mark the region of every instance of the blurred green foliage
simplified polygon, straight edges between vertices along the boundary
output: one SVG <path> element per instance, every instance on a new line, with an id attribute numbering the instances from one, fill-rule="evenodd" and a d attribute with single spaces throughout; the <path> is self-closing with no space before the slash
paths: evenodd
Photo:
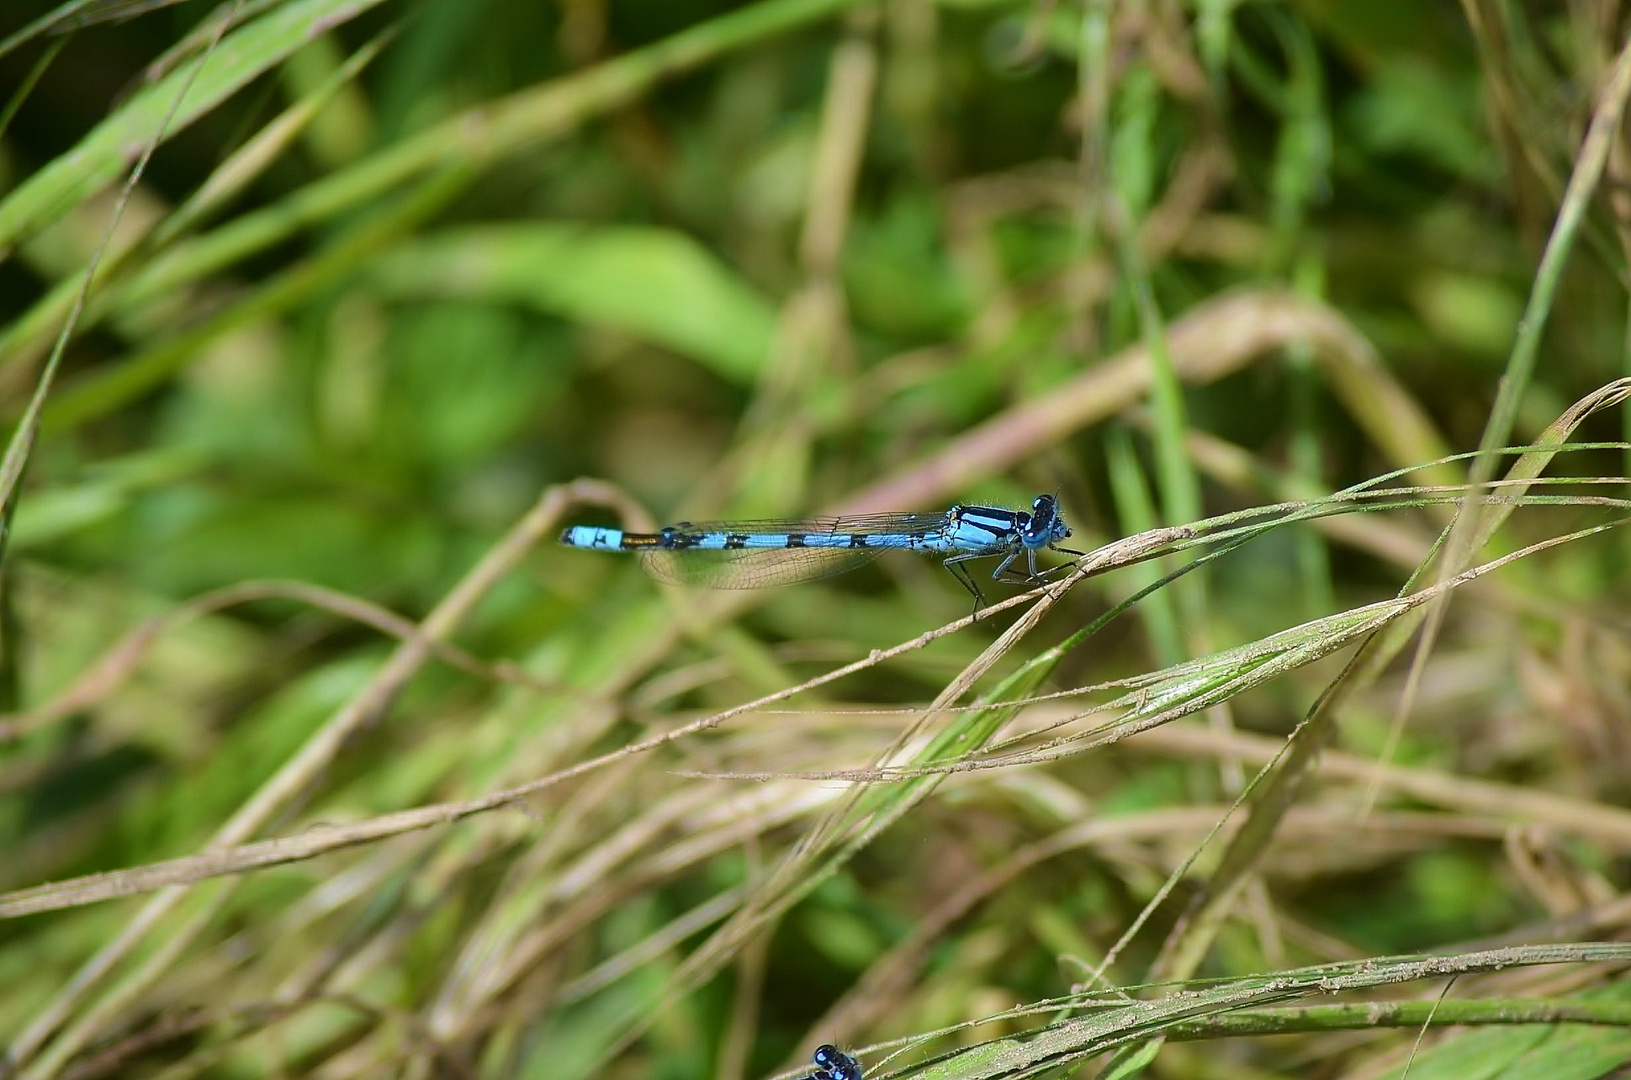
<path id="1" fill-rule="evenodd" d="M 132 195 L 66 349 L 5 552 L 0 638 L 15 678 L 0 732 L 0 890 L 193 854 L 375 679 L 393 644 L 345 612 L 267 596 L 166 628 L 126 674 L 58 715 L 40 712 L 132 629 L 207 591 L 272 578 L 321 585 L 422 620 L 552 484 L 609 479 L 655 520 L 821 512 L 1073 389 L 1142 344 L 1150 382 L 1046 428 L 964 484 L 921 482 L 907 511 L 1059 491 L 1084 547 L 1193 516 L 1331 491 L 1418 461 L 1378 441 L 1364 409 L 1408 405 L 1449 448 L 1479 445 L 1560 199 L 1627 22 L 1619 4 L 933 0 L 276 0 L 224 5 L 187 0 L 0 47 L 0 88 L 16 107 L 0 139 L 0 401 L 20 418 L 144 140 L 165 134 Z M 679 980 L 719 919 L 673 922 L 730 890 L 760 887 L 840 788 L 712 781 L 681 773 L 822 771 L 872 762 L 908 719 L 820 710 L 930 700 L 1008 624 L 1003 615 L 796 702 L 801 716 L 764 715 L 546 790 L 527 806 L 202 886 L 106 981 L 73 977 L 137 918 L 140 898 L 0 922 L 0 1028 L 22 1075 L 746 1076 L 795 1066 L 804 1042 L 872 1042 L 977 1020 L 1081 985 L 1207 828 L 1199 817 L 1140 832 L 1160 813 L 1228 804 L 1240 777 L 1210 756 L 1143 744 L 949 781 L 872 840 L 691 986 Z M 1455 608 L 1401 742 L 1388 743 L 1402 672 L 1357 692 L 1339 741 L 1442 779 L 1443 796 L 1387 787 L 1373 819 L 1362 780 L 1321 778 L 1308 803 L 1345 826 L 1293 819 L 1201 973 L 1211 977 L 1530 934 L 1612 906 L 1631 882 L 1631 669 L 1623 540 L 1549 552 Z M 515 785 L 914 637 L 967 611 L 967 597 L 935 565 L 894 559 L 840 581 L 769 592 L 724 613 L 654 589 L 627 561 L 541 546 L 485 595 L 453 639 L 527 673 L 506 682 L 431 663 L 250 832 L 277 837 Z M 1168 666 L 1395 593 L 1445 518 L 1418 509 L 1387 516 L 1388 532 L 1275 532 L 1146 602 L 1044 673 L 1052 691 Z M 1571 402 L 1626 372 L 1627 151 L 1621 134 L 1568 266 L 1510 442 L 1530 441 Z M 1178 328 L 1229 295 L 1321 309 L 1381 359 L 1344 388 L 1302 334 L 1285 333 L 1199 377 Z M 1628 1060 L 1623 1033 L 1483 1032 L 1426 1050 L 1410 1076 L 1607 1077 Z M 1155 1062 L 1148 1076 L 1376 1075 L 1414 1035 L 1367 1043 L 1319 1034 Z M 1129 831 L 1036 863 L 947 918 L 882 988 L 867 982 L 946 898 L 1054 831 L 1088 819 L 1126 819 Z M 1078 588 L 996 673 L 1001 678 L 1173 567 L 1161 561 Z M 1241 729 L 1283 736 L 1337 671 L 1327 659 L 1227 703 Z M 1591 826 L 1456 803 L 1461 775 L 1572 799 Z M 1193 879 L 1111 967 L 1121 983 L 1147 975 Z M 1580 526 L 1588 510 L 1522 517 L 1501 539 L 1508 550 Z M 6 0 L 0 40 L 53 11 L 117 15 L 109 6 Z M 1560 464 L 1579 476 L 1623 475 L 1627 455 L 1608 448 Z M 1587 981 L 1507 985 L 1488 976 L 1481 996 L 1564 996 Z M 1611 410 L 1587 418 L 1578 439 L 1623 440 L 1631 424 Z M 1011 1018 L 960 1031 L 939 1050 L 1030 1030 Z M 613 510 L 574 506 L 571 520 L 612 521 Z M 245 15 L 213 45 L 211 17 Z M 1622 934 L 1623 914 L 1575 936 Z"/>

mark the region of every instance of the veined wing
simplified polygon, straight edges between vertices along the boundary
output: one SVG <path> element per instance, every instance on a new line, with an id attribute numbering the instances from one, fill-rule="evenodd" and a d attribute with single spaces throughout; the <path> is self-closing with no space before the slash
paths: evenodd
<path id="1" fill-rule="evenodd" d="M 765 587 L 818 579 L 849 571 L 873 560 L 888 549 L 879 547 L 782 547 L 778 546 L 719 550 L 654 548 L 640 551 L 641 562 L 649 575 L 666 583 L 736 589 Z M 840 534 L 895 535 L 934 531 L 944 526 L 945 514 L 895 513 L 863 516 L 735 521 L 681 522 L 671 527 L 686 535 L 713 534 L 760 536 L 801 536 Z"/>
<path id="2" fill-rule="evenodd" d="M 856 568 L 875 559 L 887 548 L 773 548 L 767 549 L 696 550 L 647 549 L 639 552 L 642 565 L 650 576 L 666 583 L 728 589 L 747 589 L 788 584 L 836 575 Z"/>
<path id="3" fill-rule="evenodd" d="M 671 527 L 683 533 L 791 534 L 840 533 L 895 534 L 937 530 L 945 524 L 946 513 L 889 513 L 869 515 L 747 520 L 729 520 L 674 523 Z"/>

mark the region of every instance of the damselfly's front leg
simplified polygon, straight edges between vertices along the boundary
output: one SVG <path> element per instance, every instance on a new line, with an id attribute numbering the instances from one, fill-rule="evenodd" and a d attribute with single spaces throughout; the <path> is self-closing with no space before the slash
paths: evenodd
<path id="1" fill-rule="evenodd" d="M 1073 569 L 1076 564 L 1071 562 L 1052 567 L 1039 571 L 1036 565 L 1036 551 L 1032 549 L 1025 549 L 1028 567 L 1028 573 L 1024 575 L 1012 574 L 1004 577 L 1000 576 L 1019 555 L 1017 551 L 1006 557 L 993 574 L 993 578 L 1008 584 L 1036 586 L 1046 585 L 1060 573 Z M 1070 549 L 1050 546 L 1050 550 L 1080 557 L 1086 553 Z"/>
<path id="2" fill-rule="evenodd" d="M 992 574 L 993 579 L 1008 584 L 1022 585 L 1039 583 L 1046 578 L 1038 575 L 1035 559 L 1037 553 L 1031 549 L 1020 549 L 1007 555 Z M 1028 573 L 1008 572 L 1010 566 L 1022 553 L 1027 557 Z"/>

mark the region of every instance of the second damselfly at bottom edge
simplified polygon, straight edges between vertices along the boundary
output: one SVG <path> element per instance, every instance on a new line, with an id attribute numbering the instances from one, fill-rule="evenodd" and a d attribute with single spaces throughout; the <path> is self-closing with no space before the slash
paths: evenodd
<path id="1" fill-rule="evenodd" d="M 1035 497 L 1028 512 L 988 506 L 955 505 L 940 513 L 900 513 L 847 517 L 721 522 L 681 522 L 648 534 L 594 526 L 571 526 L 562 532 L 559 543 L 572 548 L 635 553 L 651 577 L 669 583 L 733 589 L 765 587 L 821 578 L 853 569 L 888 551 L 911 551 L 945 555 L 944 565 L 974 598 L 976 611 L 985 600 L 966 564 L 973 560 L 998 558 L 992 580 L 1035 585 L 1046 580 L 1035 559 L 1045 549 L 1078 556 L 1084 553 L 1058 545 L 1072 534 L 1061 515 L 1056 496 L 1044 494 Z M 1024 573 L 1012 567 L 1023 556 Z"/>

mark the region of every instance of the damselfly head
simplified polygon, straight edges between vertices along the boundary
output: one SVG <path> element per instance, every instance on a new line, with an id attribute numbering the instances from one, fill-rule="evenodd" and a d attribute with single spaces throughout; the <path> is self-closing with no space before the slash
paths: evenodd
<path id="1" fill-rule="evenodd" d="M 810 1080 L 863 1080 L 861 1069 L 856 1060 L 831 1044 L 823 1044 L 816 1049 L 813 1056 L 819 1072 Z"/>
<path id="2" fill-rule="evenodd" d="M 1029 520 L 1023 520 L 1020 525 L 1025 546 L 1031 548 L 1040 548 L 1071 536 L 1071 531 L 1065 524 L 1059 512 L 1056 496 L 1043 494 L 1034 499 Z"/>

